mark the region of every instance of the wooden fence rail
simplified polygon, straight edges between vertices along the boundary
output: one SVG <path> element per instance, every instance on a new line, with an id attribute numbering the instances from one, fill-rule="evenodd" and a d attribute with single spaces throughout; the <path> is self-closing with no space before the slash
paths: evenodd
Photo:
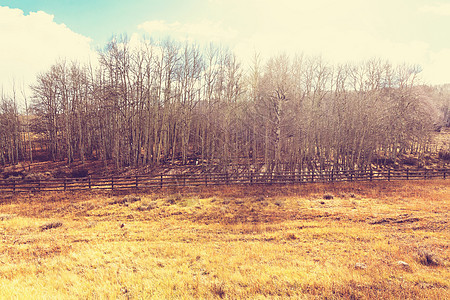
<path id="1" fill-rule="evenodd" d="M 260 184 L 292 184 L 315 183 L 334 182 L 357 181 L 377 181 L 438 179 L 436 178 L 447 179 L 450 175 L 450 169 L 436 169 L 432 170 L 370 170 L 324 171 L 269 173 L 254 173 L 250 172 L 242 173 L 216 173 L 194 174 L 184 174 L 170 175 L 162 174 L 155 176 L 142 175 L 132 176 L 95 177 L 75 178 L 52 179 L 44 180 L 0 180 L 0 192 L 21 192 L 93 190 L 107 189 L 109 190 L 132 189 L 141 189 L 171 187 L 228 185 L 235 184 L 255 185 Z"/>

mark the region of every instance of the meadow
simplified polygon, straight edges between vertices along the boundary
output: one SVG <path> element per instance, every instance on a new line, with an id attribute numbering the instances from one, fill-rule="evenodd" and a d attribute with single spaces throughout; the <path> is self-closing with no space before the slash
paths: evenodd
<path id="1" fill-rule="evenodd" d="M 42 299 L 192 299 L 285 298 L 322 299 L 450 299 L 450 232 L 448 228 L 450 203 L 450 180 L 430 180 L 425 181 L 358 182 L 294 185 L 205 187 L 124 192 L 74 192 L 11 194 L 0 195 L 0 299 Z"/>

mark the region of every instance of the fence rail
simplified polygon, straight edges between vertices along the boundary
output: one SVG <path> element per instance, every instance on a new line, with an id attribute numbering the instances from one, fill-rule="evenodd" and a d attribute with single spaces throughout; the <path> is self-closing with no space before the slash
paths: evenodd
<path id="1" fill-rule="evenodd" d="M 250 172 L 242 173 L 216 173 L 194 174 L 184 174 L 170 175 L 162 174 L 155 176 L 144 175 L 128 176 L 93 177 L 38 180 L 0 180 L 0 192 L 22 192 L 95 190 L 107 189 L 109 190 L 132 189 L 141 189 L 171 187 L 181 187 L 226 185 L 237 184 L 253 185 L 262 184 L 294 184 L 313 183 L 359 181 L 381 181 L 402 180 L 445 179 L 450 176 L 450 169 L 436 169 L 432 170 L 374 170 L 356 171 L 352 170 L 344 171 L 323 171 L 268 173 L 254 173 Z"/>

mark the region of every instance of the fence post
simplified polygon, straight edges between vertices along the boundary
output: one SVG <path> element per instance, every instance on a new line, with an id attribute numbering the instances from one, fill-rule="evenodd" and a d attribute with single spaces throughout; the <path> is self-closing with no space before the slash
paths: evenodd
<path id="1" fill-rule="evenodd" d="M 137 190 L 138 188 L 138 175 L 136 175 L 135 180 L 135 184 Z"/>
<path id="2" fill-rule="evenodd" d="M 16 183 L 14 179 L 13 181 L 13 191 L 15 194 L 16 187 Z"/>
<path id="3" fill-rule="evenodd" d="M 446 169 L 444 169 L 443 172 L 443 178 L 445 181 L 446 177 Z"/>
<path id="4" fill-rule="evenodd" d="M 374 180 L 373 179 L 373 171 L 371 167 L 370 169 L 370 181 Z"/>
<path id="5" fill-rule="evenodd" d="M 208 174 L 205 174 L 205 186 L 208 186 Z"/>
<path id="6" fill-rule="evenodd" d="M 391 174 L 391 170 L 389 168 L 388 170 L 388 181 L 390 181 Z"/>
<path id="7" fill-rule="evenodd" d="M 161 174 L 160 177 L 160 186 L 162 189 L 163 185 L 163 174 Z"/>
<path id="8" fill-rule="evenodd" d="M 253 184 L 253 172 L 251 172 L 249 173 L 250 179 L 250 184 Z"/>
<path id="9" fill-rule="evenodd" d="M 64 191 L 66 191 L 66 178 L 64 178 Z"/>
<path id="10" fill-rule="evenodd" d="M 349 181 L 353 181 L 353 170 L 350 170 L 350 178 L 351 180 Z"/>
<path id="11" fill-rule="evenodd" d="M 112 175 L 111 185 L 113 191 L 114 189 L 114 177 Z"/>
<path id="12" fill-rule="evenodd" d="M 41 189 L 41 183 L 39 179 L 38 181 L 38 190 L 40 193 Z"/>
<path id="13" fill-rule="evenodd" d="M 88 181 L 89 189 L 93 188 L 92 187 L 91 181 L 91 177 L 89 174 Z"/>
<path id="14" fill-rule="evenodd" d="M 406 173 L 406 180 L 409 180 L 409 170 L 407 170 Z"/>

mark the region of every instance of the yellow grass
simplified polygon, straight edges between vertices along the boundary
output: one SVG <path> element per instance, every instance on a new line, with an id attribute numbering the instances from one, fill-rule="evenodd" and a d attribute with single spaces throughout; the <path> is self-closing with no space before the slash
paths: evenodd
<path id="1" fill-rule="evenodd" d="M 449 245 L 450 235 L 448 227 L 450 202 L 450 180 L 418 182 L 347 183 L 323 185 L 201 188 L 182 190 L 132 193 L 141 200 L 123 202 L 124 194 L 107 194 L 70 193 L 3 196 L 0 206 L 0 298 L 59 299 L 90 299 L 117 298 L 121 299 L 214 298 L 328 298 L 404 299 L 409 298 L 450 299 Z M 432 252 L 439 261 L 438 266 L 421 262 L 419 250 Z M 63 226 L 48 229 L 43 228 L 57 222 Z M 333 199 L 323 200 L 324 194 L 334 195 Z M 398 261 L 405 261 L 409 267 L 399 265 Z"/>

